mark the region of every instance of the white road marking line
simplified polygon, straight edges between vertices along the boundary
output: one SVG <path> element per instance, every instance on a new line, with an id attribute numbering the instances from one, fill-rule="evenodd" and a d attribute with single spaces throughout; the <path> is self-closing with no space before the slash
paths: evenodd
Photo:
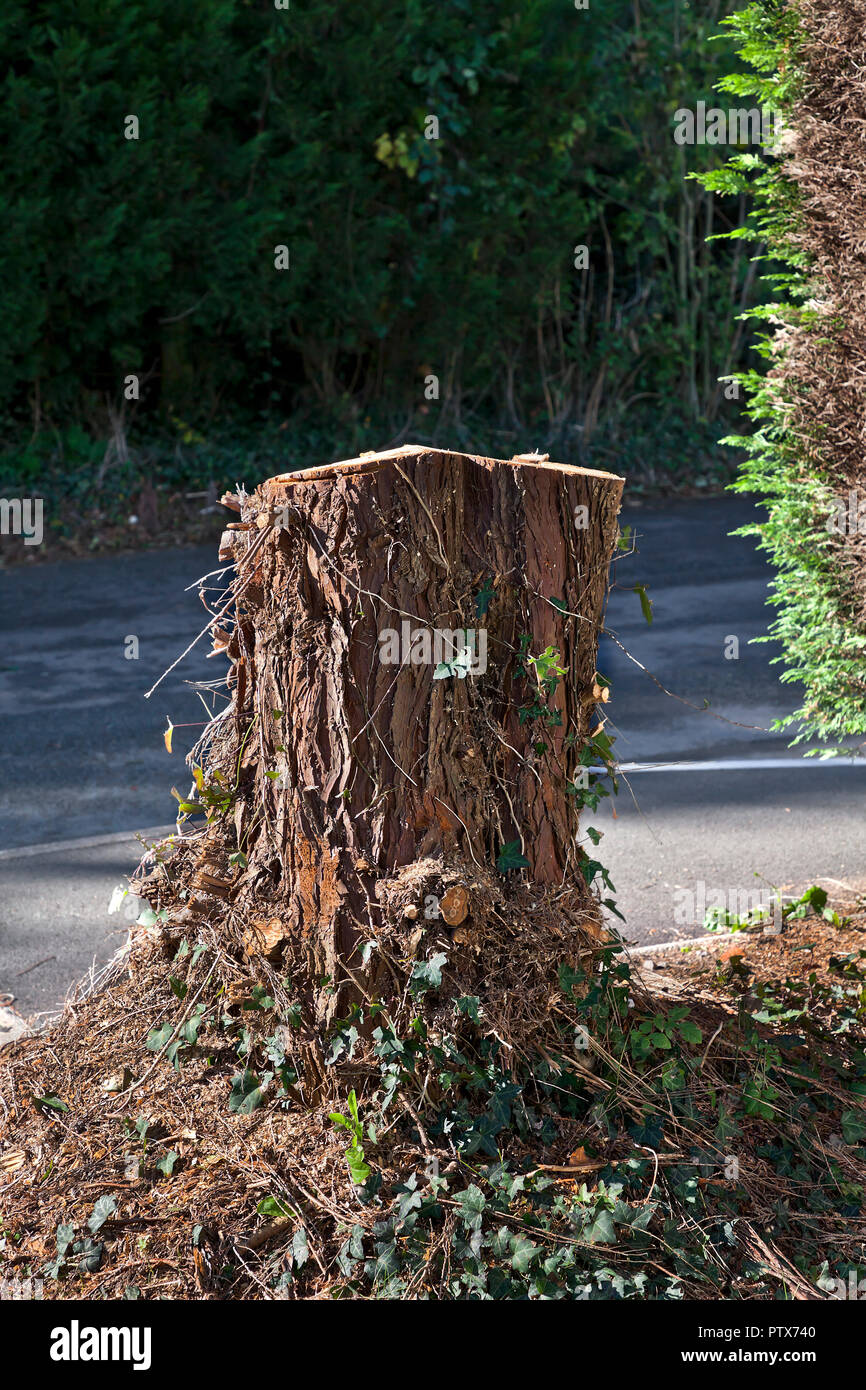
<path id="1" fill-rule="evenodd" d="M 788 769 L 851 767 L 866 769 L 866 758 L 840 757 L 830 759 L 806 758 L 733 759 L 662 762 L 630 762 L 619 764 L 617 771 L 624 773 L 699 771 L 754 771 Z M 30 846 L 0 850 L 0 861 L 68 850 L 81 850 L 119 843 L 133 839 L 138 835 L 151 840 L 161 839 L 176 830 L 172 825 Z M 608 770 L 600 766 L 591 768 L 592 773 L 603 774 Z"/>
<path id="2" fill-rule="evenodd" d="M 632 955 L 650 955 L 659 951 L 684 950 L 696 947 L 700 948 L 745 936 L 743 932 L 719 932 L 690 938 L 686 937 L 658 943 L 645 943 L 638 945 L 626 945 L 626 953 Z"/>
<path id="3" fill-rule="evenodd" d="M 618 770 L 624 773 L 667 771 L 734 771 L 840 767 L 858 767 L 866 770 L 866 758 L 838 757 L 833 759 L 799 758 L 731 759 L 699 761 L 624 763 L 618 765 Z M 593 768 L 593 772 L 604 772 L 604 768 Z"/>
<path id="4" fill-rule="evenodd" d="M 0 861 L 73 850 L 83 850 L 132 841 L 139 835 L 148 840 L 157 840 L 175 832 L 175 826 L 171 825 L 83 838 L 19 847 L 0 851 Z"/>

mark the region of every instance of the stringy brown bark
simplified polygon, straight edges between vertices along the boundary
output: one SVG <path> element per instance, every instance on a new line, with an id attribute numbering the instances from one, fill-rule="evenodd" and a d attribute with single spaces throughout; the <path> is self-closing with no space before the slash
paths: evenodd
<path id="1" fill-rule="evenodd" d="M 383 940 L 427 921 L 424 905 L 450 887 L 469 902 L 465 921 L 449 936 L 457 951 L 499 906 L 516 931 L 507 902 L 586 937 L 599 931 L 599 909 L 579 869 L 577 798 L 569 793 L 595 712 L 596 647 L 623 482 L 616 477 L 543 462 L 503 462 L 409 446 L 389 454 L 273 479 L 239 502 L 242 514 L 220 551 L 236 561 L 234 630 L 223 617 L 214 642 L 230 659 L 231 710 L 211 727 L 204 745 L 205 786 L 231 788 L 231 804 L 201 838 L 184 847 L 171 878 L 189 885 L 183 917 L 225 917 L 248 942 L 251 923 L 302 984 L 308 1020 L 317 1027 L 345 1013 L 349 1000 L 398 993 L 405 985 L 388 977 Z M 486 670 L 434 680 L 434 662 L 387 664 L 381 659 L 386 628 L 402 638 L 404 622 L 412 632 L 486 629 Z M 566 673 L 552 693 L 539 687 L 527 658 L 555 648 Z M 495 868 L 503 844 L 519 840 L 529 868 L 506 876 Z M 369 961 L 360 948 L 372 941 L 382 949 Z M 538 702 L 548 713 L 539 717 L 520 716 Z M 247 862 L 230 865 L 238 849 Z"/>

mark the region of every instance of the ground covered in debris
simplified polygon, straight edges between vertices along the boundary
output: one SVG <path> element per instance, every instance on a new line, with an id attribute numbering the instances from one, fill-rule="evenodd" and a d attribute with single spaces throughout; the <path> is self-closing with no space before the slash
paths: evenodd
<path id="1" fill-rule="evenodd" d="M 684 941 L 677 950 L 648 951 L 637 964 L 644 974 L 651 968 L 655 989 L 681 988 L 729 1005 L 740 997 L 751 1005 L 760 1002 L 771 1017 L 800 1008 L 834 1028 L 847 1021 L 856 1030 L 863 1001 L 860 967 L 866 963 L 866 920 L 861 899 L 830 904 L 825 890 L 812 887 L 785 917 L 784 930 L 778 933 L 766 929 L 763 921 L 746 922 L 735 932 L 719 931 L 716 939 L 703 938 L 698 945 Z"/>
<path id="2" fill-rule="evenodd" d="M 483 990 L 466 995 L 449 960 L 460 948 L 444 922 L 413 926 L 406 1001 L 399 1023 L 372 1004 L 333 1028 L 327 1087 L 306 1090 L 292 1063 L 293 1006 L 275 997 L 265 956 L 234 951 L 231 943 L 166 935 L 161 923 L 137 932 L 126 955 L 49 1030 L 0 1052 L 0 1280 L 42 1279 L 44 1296 L 58 1298 L 566 1298 L 821 1299 L 866 1274 L 864 1191 L 866 1180 L 866 913 L 841 917 L 815 898 L 789 914 L 780 937 L 752 931 L 639 968 L 615 944 L 592 944 L 550 976 L 546 1009 L 532 1055 L 518 1058 L 488 1016 Z"/>

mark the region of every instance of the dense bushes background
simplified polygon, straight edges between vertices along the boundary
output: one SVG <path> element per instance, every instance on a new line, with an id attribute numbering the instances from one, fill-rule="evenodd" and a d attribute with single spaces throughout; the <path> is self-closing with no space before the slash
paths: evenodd
<path id="1" fill-rule="evenodd" d="M 709 39 L 733 4 L 668 0 L 596 0 L 583 12 L 562 0 L 370 1 L 362 6 L 314 0 L 279 11 L 270 0 L 8 0 L 0 13 L 2 175 L 0 397 L 7 451 L 3 474 L 24 482 L 52 471 L 121 489 L 148 470 L 161 479 L 172 466 L 187 485 L 258 462 L 261 449 L 289 464 L 380 445 L 405 434 L 499 447 L 555 447 L 559 454 L 681 478 L 723 467 L 709 446 L 726 405 L 718 378 L 744 364 L 745 334 L 735 314 L 749 303 L 754 270 L 740 241 L 709 248 L 704 238 L 743 221 L 743 194 L 704 189 L 683 175 L 720 160 L 713 147 L 682 149 L 671 138 L 674 109 L 707 99 L 730 60 Z M 141 401 L 124 401 L 123 381 L 132 372 L 142 377 Z M 439 377 L 439 400 L 425 400 L 425 377 Z M 440 139 L 423 138 L 428 115 L 439 117 Z M 275 270 L 276 245 L 288 247 L 290 269 Z M 575 269 L 575 246 L 587 246 L 589 269 Z M 139 140 L 123 136 L 128 114 L 139 120 Z"/>

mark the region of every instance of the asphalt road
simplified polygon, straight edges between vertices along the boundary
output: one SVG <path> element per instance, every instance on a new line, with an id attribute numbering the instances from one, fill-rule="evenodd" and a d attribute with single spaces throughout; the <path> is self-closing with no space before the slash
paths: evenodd
<path id="1" fill-rule="evenodd" d="M 143 695 L 203 627 L 208 618 L 195 590 L 183 591 L 217 565 L 214 548 L 209 546 L 21 567 L 0 571 L 0 846 L 0 995 L 11 994 L 22 1014 L 55 1009 L 72 983 L 96 964 L 105 963 L 125 938 L 123 917 L 106 915 L 112 891 L 132 871 L 142 852 L 134 834 L 139 829 L 172 825 L 175 813 L 171 785 L 186 792 L 190 781 L 183 756 L 200 729 L 177 729 L 170 756 L 163 742 L 167 714 L 175 724 L 202 724 L 207 715 L 189 681 L 211 681 L 225 672 L 225 659 L 206 659 L 211 645 L 206 637 L 148 700 Z M 122 833 L 122 840 L 85 849 L 69 844 L 54 853 L 15 855 L 18 848 Z"/>
<path id="2" fill-rule="evenodd" d="M 606 625 L 669 690 L 738 724 L 690 708 L 664 693 L 607 638 L 598 663 L 611 685 L 610 722 L 622 763 L 707 761 L 710 768 L 628 772 L 616 801 L 604 802 L 591 821 L 604 835 L 597 855 L 609 869 L 630 940 L 665 940 L 702 931 L 701 893 L 744 894 L 768 885 L 793 889 L 818 880 L 860 885 L 866 878 L 866 847 L 860 826 L 866 768 L 799 762 L 785 735 L 759 731 L 797 704 L 794 688 L 779 684 L 773 646 L 749 644 L 766 629 L 768 570 L 751 541 L 727 535 L 752 515 L 748 500 L 723 497 L 625 508 L 622 522 L 636 528 L 639 553 L 620 561 Z M 203 706 L 187 682 L 219 676 L 204 640 L 148 701 L 142 695 L 202 627 L 207 616 L 196 595 L 183 589 L 216 565 L 213 549 L 203 548 L 18 568 L 0 573 L 0 718 L 4 732 L 0 761 L 0 987 L 24 1014 L 55 1009 L 75 979 L 108 959 L 125 936 L 124 918 L 106 915 L 111 893 L 138 861 L 137 828 L 167 826 L 173 818 L 172 784 L 187 787 L 182 752 L 198 729 L 179 730 L 171 757 L 161 740 L 167 714 L 175 724 L 204 720 Z M 98 844 L 22 854 L 20 848 L 99 836 Z M 632 585 L 644 582 L 654 603 L 654 622 L 648 628 Z M 126 659 L 130 635 L 138 638 L 138 659 Z M 740 645 L 737 660 L 724 656 L 734 636 Z"/>
<path id="3" fill-rule="evenodd" d="M 629 939 L 652 942 L 701 933 L 704 920 L 698 904 L 714 893 L 735 905 L 761 889 L 800 891 L 812 882 L 861 888 L 866 877 L 866 844 L 862 828 L 866 768 L 802 758 L 803 748 L 788 748 L 791 734 L 767 732 L 772 722 L 797 708 L 797 688 L 779 681 L 778 645 L 751 641 L 765 634 L 772 612 L 766 605 L 770 571 L 752 539 L 729 535 L 755 515 L 748 498 L 712 498 L 624 510 L 623 521 L 636 527 L 638 553 L 620 561 L 606 619 L 607 629 L 668 689 L 699 709 L 669 697 L 609 639 L 603 638 L 598 666 L 611 683 L 610 720 L 620 763 L 707 761 L 716 766 L 637 772 L 626 776 L 616 799 L 602 804 L 592 823 L 605 833 L 597 855 L 609 870 Z M 632 585 L 646 582 L 653 605 L 653 623 L 648 627 Z M 697 917 L 686 918 L 693 902 Z"/>

